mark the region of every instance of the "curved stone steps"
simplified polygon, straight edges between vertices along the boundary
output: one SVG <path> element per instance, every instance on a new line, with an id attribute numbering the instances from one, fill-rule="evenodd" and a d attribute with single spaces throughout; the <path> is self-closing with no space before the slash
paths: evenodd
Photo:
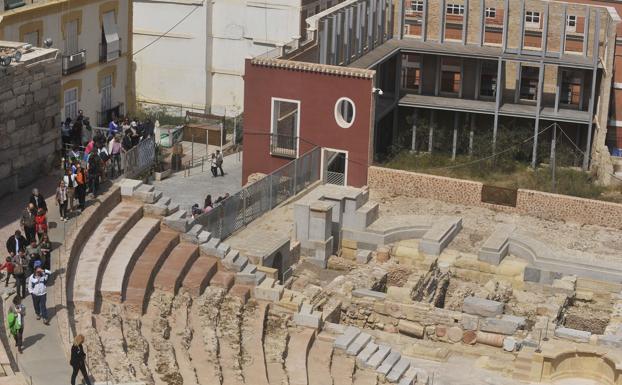
<path id="1" fill-rule="evenodd" d="M 107 364 L 115 381 L 123 383 L 135 381 L 134 370 L 126 353 L 126 343 L 122 329 L 122 317 L 117 306 L 113 304 L 103 303 L 99 314 L 94 315 L 95 326 L 101 342 L 103 346 Z"/>
<path id="2" fill-rule="evenodd" d="M 335 384 L 344 385 L 353 385 L 353 376 L 355 368 L 355 361 L 353 357 L 348 356 L 343 352 L 338 350 L 334 350 L 332 358 L 331 371 L 331 375 Z"/>
<path id="3" fill-rule="evenodd" d="M 244 381 L 241 364 L 241 329 L 243 305 L 242 300 L 238 297 L 227 294 L 224 298 L 220 309 L 217 330 L 217 334 L 219 341 L 219 356 L 222 375 L 224 385 L 242 385 Z"/>
<path id="4" fill-rule="evenodd" d="M 190 268 L 199 254 L 199 249 L 196 245 L 186 242 L 180 242 L 171 252 L 166 259 L 156 276 L 154 282 L 154 289 L 156 289 L 175 294 L 181 286 L 182 282 Z"/>
<path id="5" fill-rule="evenodd" d="M 124 302 L 128 308 L 132 308 L 142 313 L 146 312 L 148 296 L 153 289 L 153 282 L 163 263 L 166 258 L 173 249 L 179 242 L 179 234 L 173 231 L 167 230 L 163 230 L 158 232 L 138 258 L 131 271 L 126 285 L 123 290 L 123 296 Z"/>
<path id="6" fill-rule="evenodd" d="M 243 374 L 246 384 L 259 385 L 269 385 L 267 376 L 265 359 L 263 347 L 264 325 L 268 308 L 268 304 L 264 302 L 249 301 L 244 310 L 244 319 L 242 331 L 243 367 Z"/>
<path id="7" fill-rule="evenodd" d="M 127 281 L 133 266 L 136 261 L 159 230 L 160 220 L 153 218 L 143 217 L 127 232 L 116 248 L 109 260 L 103 274 L 101 285 L 99 289 L 102 299 L 117 303 L 121 303 L 121 295 L 123 287 L 123 283 Z"/>
<path id="8" fill-rule="evenodd" d="M 194 296 L 200 296 L 208 285 L 213 276 L 215 275 L 218 270 L 218 263 L 217 258 L 204 256 L 200 256 L 195 260 L 183 281 L 182 287 Z"/>
<path id="9" fill-rule="evenodd" d="M 307 367 L 309 385 L 333 385 L 333 379 L 331 376 L 331 363 L 333 351 L 332 342 L 324 341 L 316 338 L 309 352 Z"/>
<path id="10" fill-rule="evenodd" d="M 124 236 L 142 216 L 142 206 L 136 203 L 128 202 L 121 202 L 104 218 L 86 243 L 78 259 L 72 287 L 70 300 L 77 305 L 82 305 L 91 309 L 95 308 L 96 296 L 96 288 L 100 286 L 103 270 L 113 252 Z"/>
<path id="11" fill-rule="evenodd" d="M 289 338 L 287 327 L 288 321 L 290 317 L 288 313 L 281 313 L 274 311 L 270 307 L 266 319 L 263 345 L 269 384 L 272 385 L 289 385 L 288 378 L 284 365 L 287 352 L 287 342 Z"/>
<path id="12" fill-rule="evenodd" d="M 315 330 L 310 328 L 304 328 L 301 330 L 296 330 L 290 333 L 290 338 L 288 344 L 288 353 L 286 359 L 286 367 L 290 385 L 309 385 L 307 366 L 307 360 L 308 354 L 315 337 Z"/>
<path id="13" fill-rule="evenodd" d="M 87 363 L 90 375 L 96 379 L 103 381 L 110 377 L 110 369 L 108 366 L 105 355 L 104 348 L 96 329 L 92 326 L 88 326 L 80 329 L 85 338 L 84 346 L 87 353 Z"/>
<path id="14" fill-rule="evenodd" d="M 219 357 L 219 341 L 217 335 L 217 329 L 219 318 L 219 312 L 226 293 L 225 289 L 210 286 L 206 288 L 203 294 L 194 301 L 191 312 L 192 325 L 194 325 L 194 331 L 199 334 L 193 338 L 190 348 L 190 355 L 194 361 L 201 361 L 194 364 L 197 371 L 198 378 L 201 385 L 218 385 L 223 383 L 222 374 Z"/>
<path id="15" fill-rule="evenodd" d="M 180 375 L 182 376 L 184 385 L 199 385 L 196 372 L 189 353 L 189 349 L 193 338 L 193 330 L 189 322 L 189 311 L 193 301 L 189 293 L 182 289 L 174 299 L 172 303 L 172 313 L 169 318 L 170 328 L 170 338 L 175 354 Z"/>
<path id="16" fill-rule="evenodd" d="M 180 384 L 184 381 L 181 375 L 176 362 L 175 351 L 169 339 L 170 335 L 170 326 L 167 320 L 171 314 L 173 296 L 171 293 L 155 290 L 150 299 L 146 314 L 142 318 L 142 324 L 141 333 L 147 340 L 149 344 L 148 365 L 153 375 L 155 385 L 161 385 Z"/>

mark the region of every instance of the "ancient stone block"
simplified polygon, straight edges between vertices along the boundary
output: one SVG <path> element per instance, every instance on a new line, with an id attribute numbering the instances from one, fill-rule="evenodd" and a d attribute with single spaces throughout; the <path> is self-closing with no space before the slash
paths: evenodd
<path id="1" fill-rule="evenodd" d="M 473 315 L 467 314 L 463 314 L 462 318 L 460 322 L 461 325 L 464 330 L 476 330 L 478 329 L 479 321 L 479 317 Z"/>
<path id="2" fill-rule="evenodd" d="M 408 320 L 400 319 L 398 325 L 398 330 L 400 333 L 419 338 L 423 338 L 425 329 L 424 326 L 418 323 L 409 321 Z"/>
<path id="3" fill-rule="evenodd" d="M 334 345 L 335 349 L 346 350 L 352 341 L 360 334 L 360 329 L 353 327 L 348 327 L 344 333 L 336 339 Z"/>
<path id="4" fill-rule="evenodd" d="M 518 328 L 519 324 L 514 321 L 506 319 L 488 318 L 484 318 L 480 323 L 479 327 L 482 331 L 501 334 L 508 335 L 513 335 Z"/>
<path id="5" fill-rule="evenodd" d="M 555 336 L 559 338 L 571 340 L 577 342 L 581 342 L 588 343 L 592 333 L 585 331 L 578 330 L 567 328 L 562 327 L 555 330 Z"/>
<path id="6" fill-rule="evenodd" d="M 462 310 L 464 313 L 486 317 L 492 317 L 503 313 L 504 305 L 503 303 L 472 296 L 464 299 Z"/>

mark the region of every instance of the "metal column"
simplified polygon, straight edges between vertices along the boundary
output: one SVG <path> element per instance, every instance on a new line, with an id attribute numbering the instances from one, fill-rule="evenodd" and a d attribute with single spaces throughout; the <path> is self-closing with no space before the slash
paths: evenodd
<path id="1" fill-rule="evenodd" d="M 595 9 L 595 28 L 593 48 L 593 66 L 591 90 L 590 99 L 588 109 L 588 115 L 590 119 L 588 124 L 588 128 L 586 146 L 585 155 L 583 161 L 583 170 L 586 171 L 589 167 L 591 155 L 591 148 L 593 124 L 594 117 L 593 116 L 594 112 L 595 96 L 597 76 L 599 52 L 599 40 L 600 18 L 600 12 Z"/>
<path id="2" fill-rule="evenodd" d="M 368 51 L 372 51 L 375 46 L 374 40 L 375 38 L 375 18 L 376 0 L 369 0 L 369 10 L 367 26 L 368 42 L 367 47 L 368 45 Z"/>
<path id="3" fill-rule="evenodd" d="M 495 104 L 494 121 L 493 128 L 492 151 L 493 156 L 496 151 L 496 143 L 498 127 L 499 115 L 499 111 L 501 104 L 503 89 L 504 76 L 503 75 L 503 62 L 500 57 L 498 60 L 498 67 L 496 83 L 495 96 Z"/>
<path id="4" fill-rule="evenodd" d="M 324 18 L 320 22 L 320 64 L 327 64 L 328 50 L 329 41 L 328 38 L 328 34 L 329 24 L 328 19 Z"/>
<path id="5" fill-rule="evenodd" d="M 505 53 L 507 48 L 508 29 L 508 25 L 509 17 L 508 19 L 509 11 L 509 0 L 504 0 L 504 18 L 502 36 L 502 53 Z"/>
<path id="6" fill-rule="evenodd" d="M 439 96 L 440 86 L 440 80 L 442 71 L 441 62 L 441 58 L 440 56 L 436 56 L 436 62 L 435 83 L 435 96 Z"/>
<path id="7" fill-rule="evenodd" d="M 469 156 L 473 156 L 473 147 L 474 135 L 476 120 L 476 114 L 471 112 L 470 117 L 470 126 L 469 141 L 469 145 L 468 152 Z"/>
<path id="8" fill-rule="evenodd" d="M 588 52 L 589 30 L 590 19 L 591 15 L 590 8 L 589 6 L 586 6 L 585 16 L 584 23 L 583 49 L 583 56 L 587 56 Z M 598 34 L 600 33 L 596 32 L 595 35 L 600 35 Z M 598 31 L 596 28 L 595 31 Z"/>
<path id="9" fill-rule="evenodd" d="M 549 3 L 547 2 L 546 1 L 545 6 L 543 25 L 541 48 L 542 52 L 540 56 L 545 57 L 546 55 L 548 40 L 549 8 Z"/>
<path id="10" fill-rule="evenodd" d="M 455 160 L 456 156 L 457 146 L 457 137 L 459 121 L 459 115 L 460 113 L 456 111 L 455 113 L 454 111 L 454 124 L 453 131 L 452 152 L 452 160 Z"/>
<path id="11" fill-rule="evenodd" d="M 403 38 L 403 32 L 404 26 L 403 28 L 404 23 L 404 19 L 403 14 L 404 16 L 404 11 L 405 1 L 403 0 L 399 0 L 398 3 L 398 9 L 397 22 L 398 34 L 397 39 L 400 40 Z"/>
<path id="12" fill-rule="evenodd" d="M 412 119 L 413 119 L 412 128 L 411 153 L 412 152 L 416 152 L 416 132 L 417 128 L 418 110 L 415 108 L 413 112 Z"/>
<path id="13" fill-rule="evenodd" d="M 480 0 L 480 16 L 481 24 L 480 22 L 479 41 L 479 47 L 483 46 L 485 34 L 485 0 Z"/>
<path id="14" fill-rule="evenodd" d="M 520 37 L 519 41 L 518 50 L 517 49 L 518 54 L 521 54 L 523 49 L 524 43 L 525 20 L 525 0 L 521 0 L 520 5 L 521 10 L 520 23 Z"/>
<path id="15" fill-rule="evenodd" d="M 336 63 L 336 58 L 338 54 L 337 51 L 337 30 L 338 26 L 337 19 L 336 15 L 331 15 L 330 17 L 331 27 L 332 25 L 331 32 L 331 54 L 329 60 L 329 64 L 335 65 Z"/>
<path id="16" fill-rule="evenodd" d="M 517 62 L 516 72 L 515 76 L 515 88 L 514 103 L 516 104 L 519 102 L 520 96 L 521 79 L 522 71 L 522 66 L 520 62 Z"/>
<path id="17" fill-rule="evenodd" d="M 439 42 L 444 42 L 445 28 L 445 22 L 446 6 L 446 2 L 445 0 L 441 0 L 440 5 L 440 16 L 439 37 Z"/>
<path id="18" fill-rule="evenodd" d="M 561 67 L 562 66 L 558 66 L 557 77 L 556 92 L 555 97 L 555 101 L 554 110 L 556 114 L 559 110 L 560 94 L 562 83 L 563 75 L 563 71 Z"/>
<path id="19" fill-rule="evenodd" d="M 436 110 L 431 110 L 430 113 L 429 136 L 428 151 L 431 155 L 432 152 L 433 146 L 433 136 L 434 130 L 436 123 Z"/>
<path id="20" fill-rule="evenodd" d="M 468 14 L 469 6 L 468 4 L 469 0 L 464 0 L 464 12 L 463 16 L 462 37 L 462 44 L 466 46 L 467 40 L 467 34 Z"/>
<path id="21" fill-rule="evenodd" d="M 423 0 L 423 4 L 422 21 L 421 30 L 422 40 L 425 42 L 427 39 L 427 21 L 428 5 L 428 1 L 430 0 Z"/>
<path id="22" fill-rule="evenodd" d="M 476 68 L 475 83 L 475 94 L 474 99 L 477 100 L 479 99 L 480 90 L 481 86 L 481 77 L 482 61 L 478 59 L 477 60 Z"/>
<path id="23" fill-rule="evenodd" d="M 565 51 L 566 33 L 567 6 L 566 4 L 563 4 L 562 19 L 562 23 L 560 23 L 561 27 L 560 44 L 560 56 L 564 54 Z"/>
<path id="24" fill-rule="evenodd" d="M 539 67 L 539 74 L 537 94 L 536 108 L 536 112 L 534 130 L 534 142 L 532 152 L 532 160 L 531 164 L 534 169 L 536 168 L 537 156 L 537 150 L 539 131 L 539 127 L 541 104 L 544 74 L 544 65 L 542 60 Z"/>

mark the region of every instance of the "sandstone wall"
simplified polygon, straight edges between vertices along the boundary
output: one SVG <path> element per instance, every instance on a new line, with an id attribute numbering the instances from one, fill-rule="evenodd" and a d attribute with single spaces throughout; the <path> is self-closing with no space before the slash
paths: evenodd
<path id="1" fill-rule="evenodd" d="M 438 200 L 450 203 L 489 208 L 496 210 L 552 220 L 573 222 L 581 224 L 596 225 L 622 229 L 622 205 L 608 202 L 522 189 L 518 190 L 516 207 L 500 206 L 481 202 L 482 183 L 418 173 L 371 166 L 368 172 L 368 186 L 373 189 L 383 190 L 395 194 L 419 198 L 424 198 Z"/>
<path id="2" fill-rule="evenodd" d="M 0 77 L 0 196 L 18 189 L 32 182 L 42 173 L 49 171 L 53 164 L 54 157 L 61 148 L 60 127 L 60 102 L 61 60 L 56 51 L 47 52 L 24 63 L 18 63 L 2 68 L 3 73 Z M 27 55 L 32 56 L 34 52 Z"/>

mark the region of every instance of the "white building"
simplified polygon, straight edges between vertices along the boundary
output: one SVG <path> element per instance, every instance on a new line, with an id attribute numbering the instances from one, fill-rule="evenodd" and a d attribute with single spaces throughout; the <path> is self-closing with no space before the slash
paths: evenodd
<path id="1" fill-rule="evenodd" d="M 338 3 L 338 0 L 327 1 L 283 0 L 254 1 L 248 0 L 166 0 L 134 0 L 134 44 L 137 54 L 134 59 L 136 64 L 136 94 L 138 103 L 168 106 L 173 108 L 203 110 L 220 115 L 236 115 L 242 111 L 244 62 L 245 58 L 258 55 L 280 47 L 300 38 L 301 31 L 306 30 L 305 18 Z"/>
<path id="2" fill-rule="evenodd" d="M 63 0 L 59 1 L 5 0 L 4 10 L 0 15 L 0 39 L 24 42 L 41 47 L 48 38 L 52 40 L 51 48 L 58 48 L 62 55 L 62 70 L 60 102 L 62 119 L 76 116 L 78 110 L 82 109 L 85 115 L 91 118 L 92 124 L 105 124 L 114 115 L 124 114 L 134 108 L 132 60 L 132 0 L 87 0 L 75 1 Z"/>

